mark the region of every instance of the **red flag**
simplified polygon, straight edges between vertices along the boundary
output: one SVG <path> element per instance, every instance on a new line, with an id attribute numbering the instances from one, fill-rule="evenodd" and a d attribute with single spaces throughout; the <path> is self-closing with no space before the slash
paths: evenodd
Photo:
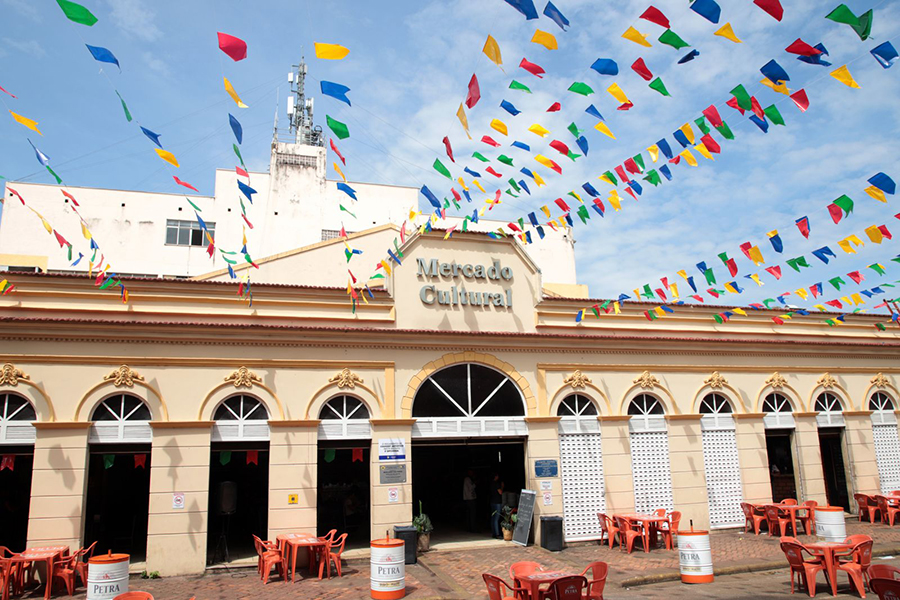
<path id="1" fill-rule="evenodd" d="M 547 110 L 546 112 L 557 112 L 561 110 L 561 104 L 558 102 L 554 102 Z"/>
<path id="2" fill-rule="evenodd" d="M 456 192 L 455 188 L 451 188 L 451 191 L 454 197 L 457 202 L 461 202 L 461 197 L 457 191 Z"/>
<path id="3" fill-rule="evenodd" d="M 772 267 L 767 267 L 765 270 L 775 277 L 779 281 L 782 276 L 781 266 L 774 266 Z"/>
<path id="4" fill-rule="evenodd" d="M 214 254 L 215 248 L 214 244 L 210 243 L 207 248 L 207 253 L 210 258 L 212 258 Z"/>
<path id="5" fill-rule="evenodd" d="M 666 29 L 670 29 L 670 23 L 666 16 L 658 9 L 651 5 L 638 17 L 663 27 Z"/>
<path id="6" fill-rule="evenodd" d="M 720 127 L 723 123 L 721 118 L 715 106 L 711 104 L 709 107 L 702 111 L 702 114 L 709 120 L 710 124 L 714 127 Z"/>
<path id="7" fill-rule="evenodd" d="M 258 450 L 248 450 L 246 457 L 246 463 L 247 465 L 251 464 L 258 465 Z"/>
<path id="8" fill-rule="evenodd" d="M 449 139 L 446 135 L 442 141 L 445 147 L 447 155 L 453 163 L 455 161 L 451 145 Z"/>
<path id="9" fill-rule="evenodd" d="M 356 284 L 357 282 L 357 280 L 350 270 L 348 268 L 348 272 L 351 278 L 353 283 Z"/>
<path id="10" fill-rule="evenodd" d="M 235 169 L 236 173 L 241 176 L 249 178 L 249 175 L 247 171 L 241 168 L 236 166 Z"/>
<path id="11" fill-rule="evenodd" d="M 17 97 L 6 90 L 4 88 L 0 87 L 0 92 L 1 90 L 4 94 L 5 93 L 13 98 L 17 98 Z"/>
<path id="12" fill-rule="evenodd" d="M 569 148 L 562 142 L 557 140 L 553 140 L 550 144 L 550 148 L 551 147 L 559 152 L 564 155 L 568 156 L 569 152 Z"/>
<path id="13" fill-rule="evenodd" d="M 562 170 L 560 166 L 554 161 L 550 159 L 546 159 L 550 163 L 549 168 L 559 174 L 562 174 Z M 545 164 L 544 166 L 549 166 Z"/>
<path id="14" fill-rule="evenodd" d="M 672 164 L 679 164 L 681 159 L 681 155 L 680 154 L 675 156 L 671 159 L 668 162 Z"/>
<path id="15" fill-rule="evenodd" d="M 835 224 L 839 223 L 843 217 L 843 211 L 840 207 L 833 203 L 832 203 L 827 206 L 828 211 L 833 220 Z"/>
<path id="16" fill-rule="evenodd" d="M 780 22 L 783 16 L 783 8 L 778 0 L 753 0 L 756 5 L 776 20 Z"/>
<path id="17" fill-rule="evenodd" d="M 625 171 L 621 165 L 614 168 L 615 172 L 619 175 L 619 177 L 623 182 L 627 182 L 631 179 L 626 175 Z"/>
<path id="18" fill-rule="evenodd" d="M 629 102 L 625 103 L 624 103 L 617 107 L 617 110 L 622 111 L 626 111 L 633 107 L 633 103 Z"/>
<path id="19" fill-rule="evenodd" d="M 658 296 L 665 301 L 667 301 L 667 297 L 662 288 L 657 288 L 655 291 Z"/>
<path id="20" fill-rule="evenodd" d="M 761 119 L 766 119 L 765 114 L 761 106 L 755 96 L 751 96 L 751 110 L 755 115 Z"/>
<path id="21" fill-rule="evenodd" d="M 624 188 L 625 192 L 626 192 L 631 195 L 633 199 L 637 200 L 637 198 L 634 192 L 631 187 L 626 187 Z"/>
<path id="22" fill-rule="evenodd" d="M 557 198 L 554 202 L 558 205 L 562 211 L 569 212 L 570 208 L 562 198 Z"/>
<path id="23" fill-rule="evenodd" d="M 710 153 L 714 153 L 716 154 L 721 153 L 721 148 L 719 144 L 714 140 L 710 134 L 705 134 L 700 140 Z"/>
<path id="24" fill-rule="evenodd" d="M 342 164 L 346 165 L 346 163 L 345 159 L 336 146 L 332 138 L 329 138 L 331 148 L 334 153 L 339 157 L 342 162 Z M 245 175 L 246 177 L 246 173 L 245 171 Z"/>
<path id="25" fill-rule="evenodd" d="M 779 325 L 783 325 L 784 324 L 784 320 L 782 318 L 778 317 L 772 317 L 773 322 L 774 322 Z"/>
<path id="26" fill-rule="evenodd" d="M 694 294 L 696 295 L 691 295 L 691 297 L 699 301 L 700 302 L 704 302 L 705 304 L 705 299 L 701 296 L 698 294 Z"/>
<path id="27" fill-rule="evenodd" d="M 638 166 L 633 158 L 629 158 L 624 161 L 624 166 L 627 171 L 633 174 L 640 174 L 641 172 Z"/>
<path id="28" fill-rule="evenodd" d="M 595 198 L 594 197 L 593 202 L 599 209 L 601 213 L 605 213 L 605 207 L 601 200 L 599 198 Z"/>
<path id="29" fill-rule="evenodd" d="M 843 305 L 842 304 L 839 300 L 832 300 L 830 301 L 826 301 L 825 304 L 832 306 L 833 306 L 840 309 Z"/>
<path id="30" fill-rule="evenodd" d="M 810 231 L 808 217 L 803 217 L 797 220 L 796 224 L 799 230 L 804 237 L 808 239 Z"/>
<path id="31" fill-rule="evenodd" d="M 242 217 L 250 229 L 251 229 L 255 228 L 253 227 L 252 223 L 250 223 L 246 216 L 242 214 Z"/>
<path id="32" fill-rule="evenodd" d="M 650 316 L 649 311 L 644 311 L 645 318 L 649 321 L 655 320 Z"/>
<path id="33" fill-rule="evenodd" d="M 633 70 L 646 81 L 650 81 L 653 77 L 652 73 L 646 65 L 643 59 L 639 57 L 631 66 L 632 70 Z"/>
<path id="34" fill-rule="evenodd" d="M 744 243 L 739 246 L 741 250 L 745 255 L 747 258 L 752 260 L 749 252 L 752 245 L 750 241 Z"/>
<path id="35" fill-rule="evenodd" d="M 188 183 L 181 180 L 176 176 L 172 176 L 177 184 L 192 190 L 199 193 L 199 191 L 195 187 Z"/>
<path id="36" fill-rule="evenodd" d="M 469 82 L 467 96 L 465 100 L 465 105 L 471 110 L 481 98 L 480 87 L 476 75 L 473 74 Z"/>
<path id="37" fill-rule="evenodd" d="M 245 59 L 247 55 L 247 43 L 236 37 L 218 31 L 218 38 L 219 48 L 234 61 L 239 61 Z"/>
<path id="38" fill-rule="evenodd" d="M 515 232 L 522 232 L 519 228 L 515 223 L 509 222 L 508 225 L 509 229 Z"/>
<path id="39" fill-rule="evenodd" d="M 69 244 L 67 240 L 60 234 L 54 229 L 53 232 L 61 248 L 64 246 Z"/>
<path id="40" fill-rule="evenodd" d="M 503 176 L 502 175 L 498 173 L 491 167 L 487 167 L 485 170 L 496 177 L 500 178 Z"/>
<path id="41" fill-rule="evenodd" d="M 543 68 L 536 64 L 530 62 L 523 58 L 519 66 L 539 78 L 542 78 L 542 76 L 545 72 Z"/>
<path id="42" fill-rule="evenodd" d="M 346 232 L 343 224 L 341 225 L 340 236 L 342 238 L 348 238 L 348 236 Z M 401 238 L 402 236 L 402 230 L 401 232 Z"/>
<path id="43" fill-rule="evenodd" d="M 15 460 L 15 455 L 3 455 L 0 461 L 0 471 L 7 469 L 14 472 Z"/>
<path id="44" fill-rule="evenodd" d="M 725 103 L 729 106 L 740 112 L 741 115 L 745 114 L 745 110 L 738 105 L 738 102 L 736 97 L 733 96 Z"/>
<path id="45" fill-rule="evenodd" d="M 707 293 L 708 293 L 716 298 L 717 298 L 721 295 L 713 288 L 709 288 L 707 291 Z"/>
<path id="46" fill-rule="evenodd" d="M 25 202 L 21 195 L 18 192 L 7 185 L 6 188 L 9 192 L 17 197 L 24 206 Z"/>
<path id="47" fill-rule="evenodd" d="M 792 53 L 803 56 L 814 56 L 822 53 L 822 51 L 810 45 L 799 38 L 786 48 L 785 52 Z"/>
<path id="48" fill-rule="evenodd" d="M 865 279 L 859 271 L 855 271 L 847 274 L 854 282 L 858 284 L 862 282 Z"/>
<path id="49" fill-rule="evenodd" d="M 809 288 L 814 298 L 817 298 L 819 294 L 819 290 L 818 285 L 813 285 L 809 287 Z"/>
<path id="50" fill-rule="evenodd" d="M 80 206 L 76 199 L 75 199 L 73 195 L 64 190 L 60 190 L 62 194 L 66 197 L 71 200 L 74 205 L 74 206 L 78 207 Z"/>
<path id="51" fill-rule="evenodd" d="M 730 257 L 725 263 L 729 270 L 730 275 L 733 277 L 738 273 L 738 269 L 734 259 Z"/>
<path id="52" fill-rule="evenodd" d="M 886 226 L 887 225 L 879 225 L 878 228 L 881 232 L 885 238 L 889 239 L 889 240 L 893 238 L 891 233 Z"/>
<path id="53" fill-rule="evenodd" d="M 790 97 L 792 100 L 803 113 L 809 108 L 810 103 L 808 99 L 807 95 L 804 89 L 801 89 L 790 95 Z"/>
<path id="54" fill-rule="evenodd" d="M 500 145 L 499 143 L 494 140 L 491 137 L 484 135 L 481 140 L 484 143 L 494 147 L 499 147 Z"/>
<path id="55" fill-rule="evenodd" d="M 134 454 L 134 468 L 142 467 L 140 468 L 146 468 L 146 461 L 147 455 L 143 453 L 139 454 Z"/>
<path id="56" fill-rule="evenodd" d="M 353 448 L 352 451 L 352 462 L 364 462 L 364 449 L 360 448 Z"/>

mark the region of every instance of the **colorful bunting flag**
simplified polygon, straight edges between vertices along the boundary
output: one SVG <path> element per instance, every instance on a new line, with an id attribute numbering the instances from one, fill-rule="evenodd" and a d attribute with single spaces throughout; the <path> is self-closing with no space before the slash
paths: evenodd
<path id="1" fill-rule="evenodd" d="M 314 44 L 316 57 L 320 59 L 329 60 L 341 60 L 346 57 L 350 50 L 342 45 L 315 42 Z"/>

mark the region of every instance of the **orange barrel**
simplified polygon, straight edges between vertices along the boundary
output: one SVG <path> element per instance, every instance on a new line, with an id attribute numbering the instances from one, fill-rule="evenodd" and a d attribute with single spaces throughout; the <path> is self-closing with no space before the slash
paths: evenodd
<path id="1" fill-rule="evenodd" d="M 712 583 L 714 579 L 710 542 L 708 531 L 693 530 L 689 531 L 677 531 L 681 579 L 683 583 L 695 584 L 702 583 Z"/>
<path id="2" fill-rule="evenodd" d="M 827 506 L 818 506 L 814 508 L 815 514 L 816 534 L 819 541 L 830 542 L 842 542 L 847 538 L 843 507 Z"/>
<path id="3" fill-rule="evenodd" d="M 371 598 L 379 600 L 393 600 L 405 597 L 405 544 L 403 540 L 388 537 L 371 541 Z"/>
<path id="4" fill-rule="evenodd" d="M 93 556 L 88 562 L 87 591 L 87 600 L 111 600 L 129 590 L 129 562 L 130 556 L 126 554 L 113 554 L 111 552 L 106 555 Z"/>

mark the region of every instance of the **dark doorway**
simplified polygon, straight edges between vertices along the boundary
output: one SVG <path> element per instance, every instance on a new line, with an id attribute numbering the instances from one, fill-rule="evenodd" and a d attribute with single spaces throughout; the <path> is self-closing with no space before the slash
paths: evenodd
<path id="1" fill-rule="evenodd" d="M 269 442 L 223 442 L 212 444 L 210 471 L 207 547 L 207 564 L 227 562 L 256 555 L 253 539 L 253 534 L 265 540 L 268 536 Z"/>
<path id="2" fill-rule="evenodd" d="M 128 553 L 133 563 L 146 560 L 146 553 L 150 484 L 150 455 L 151 449 L 149 444 L 94 444 L 90 448 L 85 519 L 84 546 L 97 541 L 95 553 Z"/>
<path id="3" fill-rule="evenodd" d="M 766 430 L 766 442 L 773 502 L 779 502 L 786 498 L 797 499 L 797 494 L 792 447 L 792 430 Z"/>
<path id="4" fill-rule="evenodd" d="M 850 512 L 849 496 L 843 457 L 842 444 L 842 436 L 843 430 L 839 428 L 832 429 L 819 429 L 819 435 L 820 447 L 826 491 L 826 495 L 829 505 L 843 507 L 845 511 Z"/>
<path id="5" fill-rule="evenodd" d="M 525 486 L 525 458 L 524 441 L 520 439 L 508 440 L 412 440 L 413 515 L 418 514 L 420 500 L 424 512 L 429 515 L 435 528 L 431 538 L 433 542 L 491 538 L 491 521 L 490 492 L 494 472 L 499 473 L 506 492 L 519 493 Z M 476 532 L 469 532 L 466 520 L 466 508 L 463 499 L 463 483 L 469 469 L 473 471 L 476 489 Z M 515 504 L 510 495 L 509 502 Z"/>
<path id="6" fill-rule="evenodd" d="M 0 546 L 5 546 L 15 552 L 22 552 L 26 547 L 33 467 L 33 446 L 7 446 L 0 449 Z"/>
<path id="7" fill-rule="evenodd" d="M 367 439 L 356 442 L 351 441 L 339 442 L 319 442 L 318 448 L 317 485 L 317 535 L 323 536 L 333 529 L 337 530 L 338 535 L 347 532 L 347 547 L 367 547 L 370 539 L 370 443 Z"/>

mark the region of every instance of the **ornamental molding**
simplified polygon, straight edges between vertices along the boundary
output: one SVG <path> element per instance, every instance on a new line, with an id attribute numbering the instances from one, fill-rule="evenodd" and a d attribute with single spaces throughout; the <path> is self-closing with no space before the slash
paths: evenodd
<path id="1" fill-rule="evenodd" d="M 885 377 L 883 373 L 879 372 L 876 376 L 871 379 L 870 382 L 872 384 L 877 388 L 882 389 L 886 388 L 889 384 L 889 380 Z"/>
<path id="2" fill-rule="evenodd" d="M 245 387 L 248 388 L 252 388 L 254 383 L 261 383 L 261 378 L 244 366 L 241 366 L 224 379 L 224 381 L 233 383 L 235 388 Z"/>
<path id="3" fill-rule="evenodd" d="M 817 384 L 821 386 L 826 389 L 830 389 L 838 385 L 837 381 L 830 373 L 826 372 L 817 380 Z"/>
<path id="4" fill-rule="evenodd" d="M 137 372 L 132 369 L 127 365 L 123 364 L 104 377 L 104 381 L 112 381 L 115 387 L 134 387 L 134 381 L 144 381 L 144 378 Z"/>
<path id="5" fill-rule="evenodd" d="M 727 385 L 727 380 L 717 371 L 715 371 L 703 382 L 711 388 L 716 390 L 721 389 L 725 385 Z"/>
<path id="6" fill-rule="evenodd" d="M 586 387 L 586 384 L 591 384 L 593 381 L 579 370 L 577 370 L 565 377 L 563 383 L 568 384 L 574 389 L 582 389 Z"/>
<path id="7" fill-rule="evenodd" d="M 655 386 L 659 385 L 659 380 L 655 376 L 651 375 L 649 371 L 644 371 L 640 376 L 633 381 L 634 384 L 638 384 L 641 388 L 646 389 L 650 389 Z"/>
<path id="8" fill-rule="evenodd" d="M 0 385 L 18 386 L 18 379 L 28 380 L 30 378 L 23 371 L 17 368 L 12 363 L 4 363 L 0 369 Z"/>
<path id="9" fill-rule="evenodd" d="M 335 383 L 339 389 L 347 388 L 354 389 L 357 384 L 362 384 L 363 382 L 362 378 L 355 374 L 348 368 L 344 368 L 334 376 L 327 380 L 331 383 Z"/>
<path id="10" fill-rule="evenodd" d="M 766 385 L 771 386 L 772 388 L 777 390 L 783 388 L 787 384 L 787 380 L 780 373 L 776 371 L 765 381 Z"/>

